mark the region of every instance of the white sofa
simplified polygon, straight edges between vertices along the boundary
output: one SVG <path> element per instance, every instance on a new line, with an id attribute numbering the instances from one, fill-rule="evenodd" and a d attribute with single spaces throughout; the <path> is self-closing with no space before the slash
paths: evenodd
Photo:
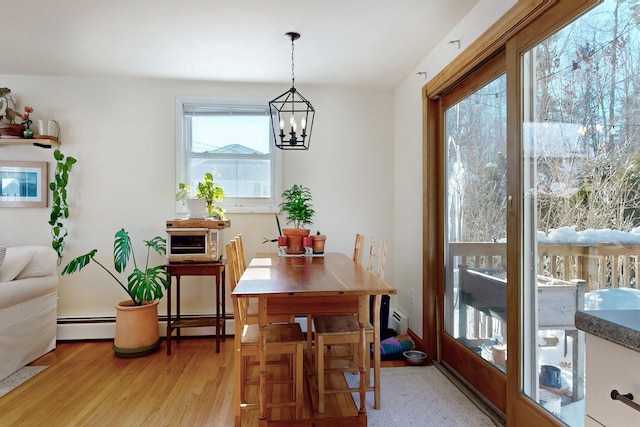
<path id="1" fill-rule="evenodd" d="M 57 254 L 50 246 L 18 246 L 5 248 L 0 247 L 0 379 L 7 377 L 19 369 L 55 348 L 56 343 L 58 275 L 56 270 Z"/>

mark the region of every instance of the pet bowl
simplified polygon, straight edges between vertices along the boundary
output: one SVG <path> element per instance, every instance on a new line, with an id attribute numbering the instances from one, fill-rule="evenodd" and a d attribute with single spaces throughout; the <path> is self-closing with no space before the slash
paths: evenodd
<path id="1" fill-rule="evenodd" d="M 403 352 L 403 354 L 409 363 L 415 365 L 419 365 L 423 363 L 426 359 L 427 358 L 427 354 L 421 351 L 415 350 L 411 350 Z"/>

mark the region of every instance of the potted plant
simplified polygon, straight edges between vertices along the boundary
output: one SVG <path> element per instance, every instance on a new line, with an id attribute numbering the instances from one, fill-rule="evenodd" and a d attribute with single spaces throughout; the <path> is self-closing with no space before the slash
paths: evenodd
<path id="1" fill-rule="evenodd" d="M 324 252 L 325 245 L 326 239 L 326 235 L 321 234 L 321 232 L 317 231 L 316 235 L 311 235 L 312 241 L 312 250 L 314 254 L 323 254 Z"/>
<path id="2" fill-rule="evenodd" d="M 287 224 L 293 224 L 294 228 L 284 228 L 282 231 L 287 238 L 287 248 L 286 252 L 289 254 L 304 254 L 303 238 L 309 235 L 309 230 L 301 227 L 313 224 L 312 220 L 315 213 L 312 207 L 312 198 L 310 190 L 306 187 L 295 184 L 289 189 L 285 190 L 282 194 L 283 201 L 280 205 L 280 212 L 286 215 Z"/>
<path id="3" fill-rule="evenodd" d="M 199 182 L 194 192 L 194 188 L 189 185 L 182 183 L 179 184 L 179 190 L 176 196 L 176 201 L 181 201 L 186 205 L 190 218 L 202 218 L 206 206 L 207 218 L 224 219 L 225 215 L 224 210 L 218 206 L 215 206 L 215 203 L 220 203 L 224 197 L 224 190 L 215 184 L 212 173 L 205 173 L 203 176 L 203 181 Z"/>
<path id="4" fill-rule="evenodd" d="M 160 344 L 157 305 L 169 283 L 167 271 L 160 265 L 149 267 L 149 257 L 151 248 L 161 255 L 166 255 L 166 240 L 158 236 L 144 242 L 147 248 L 146 262 L 143 270 L 138 268 L 130 237 L 126 230 L 122 229 L 115 233 L 113 256 L 115 270 L 119 273 L 124 273 L 131 257 L 133 261 L 133 271 L 128 276 L 126 285 L 113 273 L 94 257 L 98 251 L 95 249 L 70 261 L 61 272 L 62 275 L 71 274 L 81 270 L 92 261 L 106 271 L 129 296 L 129 300 L 123 301 L 116 305 L 116 330 L 113 348 L 117 356 L 124 357 L 134 357 L 146 355 L 156 350 Z"/>

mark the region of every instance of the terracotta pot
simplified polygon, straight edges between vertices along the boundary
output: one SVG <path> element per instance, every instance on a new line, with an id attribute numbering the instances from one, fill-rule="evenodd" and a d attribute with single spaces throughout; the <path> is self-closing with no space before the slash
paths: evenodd
<path id="1" fill-rule="evenodd" d="M 0 136 L 6 136 L 17 137 L 22 138 L 25 128 L 22 124 L 18 124 L 2 123 L 0 126 Z"/>
<path id="2" fill-rule="evenodd" d="M 286 228 L 282 230 L 283 235 L 287 237 L 287 245 L 286 254 L 304 254 L 305 250 L 303 244 L 303 238 L 309 235 L 310 231 L 309 229 Z"/>
<path id="3" fill-rule="evenodd" d="M 159 301 L 144 302 L 139 306 L 134 305 L 130 299 L 116 304 L 116 328 L 113 348 L 117 356 L 122 357 L 137 357 L 149 354 L 157 350 L 160 344 L 159 329 L 158 312 L 157 308 Z"/>
<path id="4" fill-rule="evenodd" d="M 324 252 L 326 239 L 326 235 L 313 235 L 311 236 L 312 240 L 312 245 L 313 253 L 316 254 L 323 254 Z"/>

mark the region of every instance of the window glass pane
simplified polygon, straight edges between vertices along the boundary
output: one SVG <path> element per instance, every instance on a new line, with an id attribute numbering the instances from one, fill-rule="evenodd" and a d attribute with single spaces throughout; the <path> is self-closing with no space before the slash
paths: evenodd
<path id="1" fill-rule="evenodd" d="M 269 116 L 248 116 L 233 114 L 235 115 L 206 115 L 191 117 L 192 129 L 192 145 L 191 152 L 196 153 L 232 153 L 240 155 L 247 154 L 264 154 L 269 153 L 270 146 L 269 142 L 270 122 Z"/>
<path id="2" fill-rule="evenodd" d="M 445 328 L 447 333 L 501 371 L 506 372 L 505 356 L 506 352 L 506 211 L 506 75 L 502 74 L 445 111 L 446 171 L 447 175 L 446 222 L 447 276 L 446 283 Z"/>
<path id="3" fill-rule="evenodd" d="M 225 192 L 225 198 L 238 197 L 267 198 L 271 197 L 271 177 L 270 173 L 271 169 L 269 159 L 248 159 L 226 158 L 218 159 L 192 158 L 190 167 L 192 179 L 196 184 L 206 172 L 212 172 L 217 185 L 223 188 Z"/>
<path id="4" fill-rule="evenodd" d="M 630 308 L 630 295 L 635 293 L 640 301 L 637 288 L 640 247 L 637 230 L 640 225 L 640 145 L 638 138 L 640 105 L 637 93 L 640 86 L 640 32 L 638 26 L 638 3 L 633 1 L 606 0 L 597 7 L 541 42 L 523 56 L 524 82 L 523 164 L 524 202 L 524 269 L 523 366 L 524 392 L 570 426 L 584 426 L 585 361 L 583 333 L 574 329 L 575 310 L 589 310 Z"/>

